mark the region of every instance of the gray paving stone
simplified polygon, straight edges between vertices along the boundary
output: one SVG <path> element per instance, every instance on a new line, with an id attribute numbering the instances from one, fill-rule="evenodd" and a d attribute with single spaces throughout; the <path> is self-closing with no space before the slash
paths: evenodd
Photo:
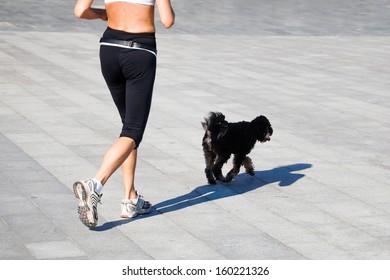
<path id="1" fill-rule="evenodd" d="M 374 216 L 366 217 L 350 218 L 347 220 L 349 224 L 353 225 L 361 230 L 366 232 L 372 235 L 373 236 L 377 236 L 388 237 L 389 235 L 389 231 L 388 229 L 390 226 L 389 218 L 390 219 L 389 215 L 385 215 L 383 216 Z"/>
<path id="2" fill-rule="evenodd" d="M 286 246 L 278 241 L 271 238 L 265 234 L 246 234 L 244 233 L 238 236 L 223 236 L 216 238 L 212 236 L 201 237 L 207 242 L 218 252 L 226 256 L 227 259 L 255 259 L 259 260 L 263 259 L 274 260 L 280 259 L 287 260 L 296 260 L 305 259 L 305 257 L 294 250 Z"/>
<path id="3" fill-rule="evenodd" d="M 79 259 L 83 257 L 85 253 L 76 247 L 75 245 L 68 241 L 47 241 L 49 242 L 29 243 L 26 244 L 27 248 L 31 251 L 35 258 L 40 259 L 56 259 L 79 258 Z"/>
<path id="4" fill-rule="evenodd" d="M 52 241 L 63 241 L 66 237 L 66 236 L 59 227 L 55 225 L 52 221 L 45 216 L 40 213 L 38 214 L 29 214 L 28 212 L 23 215 L 16 215 L 4 217 L 4 220 L 7 224 L 19 238 L 23 240 L 24 243 L 32 243 Z"/>
<path id="5" fill-rule="evenodd" d="M 201 259 L 205 260 L 214 259 L 226 259 L 226 256 L 222 255 L 214 250 L 210 245 L 204 242 L 181 226 L 177 224 L 176 220 L 170 216 L 163 215 L 159 214 L 150 218 L 140 218 L 122 226 L 121 230 L 129 236 L 147 252 L 150 254 L 153 259 L 162 260 L 171 260 L 178 259 L 182 260 L 195 259 Z M 150 242 L 153 240 L 157 242 Z"/>
<path id="6" fill-rule="evenodd" d="M 314 242 L 307 241 L 305 242 L 291 242 L 287 245 L 293 249 L 294 249 L 307 258 L 313 260 L 325 260 L 323 259 L 330 260 L 357 260 L 361 259 L 361 256 L 356 256 L 353 252 L 349 251 L 343 249 L 328 243 L 324 241 Z"/>
<path id="7" fill-rule="evenodd" d="M 20 259 L 25 260 L 34 259 L 30 252 L 27 249 L 25 243 L 21 242 L 19 238 L 10 228 L 2 218 L 0 218 L 0 233 L 2 238 L 0 240 L 0 248 L 1 252 L 0 259 L 3 260 L 18 260 Z"/>

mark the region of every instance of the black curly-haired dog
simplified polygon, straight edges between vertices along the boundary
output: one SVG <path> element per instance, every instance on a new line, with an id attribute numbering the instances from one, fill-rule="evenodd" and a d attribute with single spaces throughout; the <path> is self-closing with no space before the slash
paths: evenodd
<path id="1" fill-rule="evenodd" d="M 219 112 L 210 112 L 202 124 L 205 131 L 202 143 L 206 165 L 205 172 L 207 180 L 211 184 L 215 184 L 217 180 L 223 182 L 230 182 L 239 172 L 241 166 L 243 165 L 247 173 L 252 176 L 254 175 L 254 167 L 251 159 L 247 156 L 254 147 L 257 141 L 266 142 L 271 140 L 270 136 L 273 134 L 273 129 L 268 119 L 264 116 L 259 116 L 250 122 L 244 121 L 233 123 L 227 122 L 224 115 Z M 229 159 L 232 154 L 234 155 L 233 162 L 233 167 L 227 174 L 225 178 L 222 173 L 222 167 Z"/>

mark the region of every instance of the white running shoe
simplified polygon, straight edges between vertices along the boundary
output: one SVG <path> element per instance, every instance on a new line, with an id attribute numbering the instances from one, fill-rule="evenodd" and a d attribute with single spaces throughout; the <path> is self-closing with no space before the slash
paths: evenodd
<path id="1" fill-rule="evenodd" d="M 123 218 L 132 218 L 138 216 L 136 215 L 141 215 L 150 213 L 152 210 L 152 206 L 149 202 L 144 200 L 141 195 L 138 195 L 137 202 L 138 203 L 134 203 L 129 199 L 125 199 L 121 201 L 121 213 L 120 217 Z"/>
<path id="2" fill-rule="evenodd" d="M 102 194 L 98 194 L 96 191 L 96 184 L 93 180 L 89 179 L 84 181 L 82 180 L 78 181 L 73 184 L 73 189 L 75 196 L 79 199 L 78 212 L 80 214 L 79 218 L 82 223 L 89 228 L 93 228 L 97 225 L 98 219 L 97 204 L 101 201 Z"/>

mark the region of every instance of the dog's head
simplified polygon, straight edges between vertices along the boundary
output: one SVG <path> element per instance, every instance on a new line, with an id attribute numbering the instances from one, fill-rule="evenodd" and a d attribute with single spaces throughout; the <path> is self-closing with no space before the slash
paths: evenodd
<path id="1" fill-rule="evenodd" d="M 252 120 L 251 124 L 253 127 L 255 131 L 257 140 L 261 142 L 266 142 L 271 140 L 271 137 L 273 133 L 273 129 L 270 122 L 269 121 L 265 116 L 259 116 Z"/>

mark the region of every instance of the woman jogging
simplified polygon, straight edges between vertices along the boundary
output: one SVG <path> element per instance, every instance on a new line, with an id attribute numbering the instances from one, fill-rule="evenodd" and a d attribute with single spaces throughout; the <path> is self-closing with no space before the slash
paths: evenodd
<path id="1" fill-rule="evenodd" d="M 155 4 L 157 8 L 161 22 L 168 29 L 174 24 L 175 15 L 169 0 L 105 0 L 105 8 L 95 8 L 91 7 L 93 0 L 77 0 L 74 10 L 75 16 L 82 19 L 99 19 L 107 21 L 107 27 L 100 41 L 100 60 L 102 73 L 120 115 L 123 126 L 119 137 L 107 151 L 100 167 L 93 179 L 81 180 L 74 183 L 73 188 L 75 195 L 79 200 L 78 210 L 81 222 L 88 227 L 92 228 L 96 226 L 98 221 L 97 205 L 101 198 L 103 187 L 112 174 L 121 166 L 124 188 L 124 197 L 121 203 L 121 218 L 130 218 L 151 212 L 151 204 L 143 199 L 135 189 L 134 180 L 137 156 L 137 148 L 142 140 L 150 109 L 156 70 L 156 59 L 157 55 L 155 33 Z"/>

